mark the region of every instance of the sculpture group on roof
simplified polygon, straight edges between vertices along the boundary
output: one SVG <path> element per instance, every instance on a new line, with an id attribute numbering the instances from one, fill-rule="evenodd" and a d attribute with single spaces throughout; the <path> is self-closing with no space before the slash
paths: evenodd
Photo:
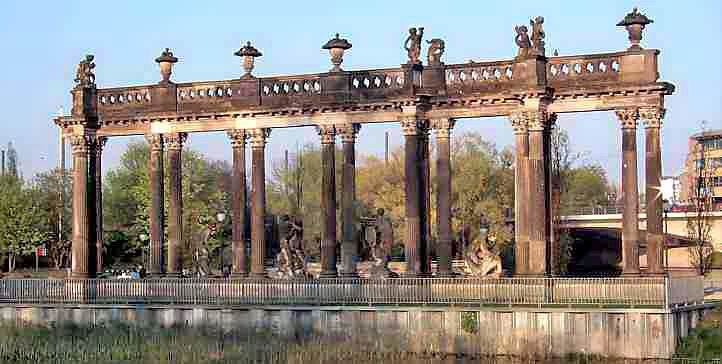
<path id="1" fill-rule="evenodd" d="M 75 79 L 76 87 L 89 87 L 95 85 L 95 76 L 93 72 L 95 65 L 93 61 L 95 56 L 88 54 L 77 66 Z"/>

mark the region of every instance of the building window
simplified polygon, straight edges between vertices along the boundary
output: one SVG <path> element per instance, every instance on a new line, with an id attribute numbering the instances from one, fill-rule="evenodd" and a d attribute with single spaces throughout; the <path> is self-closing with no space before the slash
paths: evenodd
<path id="1" fill-rule="evenodd" d="M 722 149 L 722 138 L 717 138 L 719 139 L 712 139 L 704 140 L 701 142 L 705 150 L 715 150 Z"/>

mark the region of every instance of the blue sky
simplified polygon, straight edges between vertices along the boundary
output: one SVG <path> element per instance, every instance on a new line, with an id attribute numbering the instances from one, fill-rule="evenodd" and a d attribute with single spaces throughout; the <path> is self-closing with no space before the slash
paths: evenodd
<path id="1" fill-rule="evenodd" d="M 0 37 L 3 50 L 0 59 L 0 103 L 3 109 L 0 119 L 0 146 L 12 141 L 19 153 L 21 170 L 26 177 L 57 165 L 57 129 L 50 120 L 62 105 L 68 111 L 75 67 L 85 53 L 95 54 L 98 87 L 108 87 L 156 83 L 160 76 L 154 59 L 167 46 L 180 58 L 172 77 L 177 82 L 236 78 L 241 75 L 240 59 L 232 54 L 248 39 L 264 54 L 256 61 L 255 76 L 324 72 L 330 68 L 328 53 L 319 48 L 337 31 L 354 45 L 344 58 L 344 68 L 348 70 L 397 66 L 406 60 L 402 45 L 409 26 L 425 26 L 427 38 L 443 38 L 446 42 L 445 63 L 511 59 L 516 53 L 513 28 L 535 16 L 544 16 L 548 52 L 558 48 L 561 55 L 623 51 L 628 45 L 627 32 L 614 25 L 636 5 L 655 22 L 648 26 L 641 46 L 660 49 L 660 79 L 677 85 L 677 93 L 667 98 L 667 114 L 662 132 L 663 166 L 665 175 L 678 172 L 686 153 L 688 136 L 700 128 L 700 120 L 707 120 L 707 128 L 722 128 L 721 103 L 722 68 L 720 52 L 722 1 L 610 1 L 594 2 L 538 1 L 492 2 L 472 1 L 356 1 L 349 2 L 275 1 L 245 2 L 236 1 L 121 1 L 6 1 L 0 13 Z M 606 168 L 612 181 L 619 181 L 620 135 L 618 124 L 611 113 L 560 115 L 559 124 L 570 133 L 574 150 L 585 153 L 585 160 L 599 163 Z M 478 131 L 502 147 L 514 142 L 510 123 L 503 118 L 460 120 L 456 132 Z M 319 142 L 312 128 L 273 131 L 266 158 L 281 158 L 285 149 L 295 149 L 296 143 Z M 362 128 L 357 147 L 361 153 L 383 154 L 383 132 L 390 131 L 392 146 L 404 142 L 397 125 L 385 124 Z M 224 133 L 191 134 L 188 146 L 206 153 L 210 158 L 231 159 L 231 147 Z M 103 162 L 104 171 L 115 167 L 129 137 L 109 140 Z M 640 180 L 643 180 L 643 137 L 638 139 Z"/>

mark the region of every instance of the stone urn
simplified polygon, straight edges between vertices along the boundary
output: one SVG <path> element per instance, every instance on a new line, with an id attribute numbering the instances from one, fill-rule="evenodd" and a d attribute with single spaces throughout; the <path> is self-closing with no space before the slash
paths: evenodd
<path id="1" fill-rule="evenodd" d="M 616 26 L 624 26 L 628 32 L 631 45 L 628 49 L 636 51 L 642 49 L 640 45 L 643 31 L 646 25 L 652 23 L 653 21 L 643 14 L 639 13 L 638 8 L 634 7 L 632 12 L 628 13 Z"/>
<path id="2" fill-rule="evenodd" d="M 235 56 L 243 57 L 242 62 L 242 66 L 245 72 L 245 74 L 240 78 L 245 79 L 254 78 L 251 74 L 254 67 L 254 58 L 262 56 L 262 53 L 252 46 L 250 41 L 248 41 L 245 46 L 244 46 L 234 53 Z"/>
<path id="3" fill-rule="evenodd" d="M 172 68 L 174 63 L 178 62 L 178 58 L 174 57 L 172 52 L 167 48 L 164 49 L 166 50 L 162 52 L 161 56 L 155 59 L 156 62 L 159 63 L 162 79 L 160 83 L 165 84 L 171 83 L 170 78 L 172 72 Z"/>
<path id="4" fill-rule="evenodd" d="M 329 72 L 341 72 L 343 71 L 340 66 L 343 61 L 343 55 L 346 50 L 351 48 L 352 44 L 345 39 L 339 39 L 339 33 L 336 33 L 336 36 L 323 45 L 321 49 L 328 49 L 331 57 L 331 61 L 334 66 Z"/>

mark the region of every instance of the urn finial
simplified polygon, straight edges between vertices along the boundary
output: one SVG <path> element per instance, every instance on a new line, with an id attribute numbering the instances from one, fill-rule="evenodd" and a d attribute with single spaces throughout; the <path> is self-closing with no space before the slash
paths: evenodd
<path id="1" fill-rule="evenodd" d="M 343 55 L 346 50 L 351 48 L 352 44 L 345 39 L 341 39 L 339 33 L 335 33 L 335 37 L 322 46 L 322 49 L 328 49 L 331 56 L 331 61 L 334 66 L 329 72 L 341 72 L 343 71 L 340 66 L 343 61 Z"/>
<path id="2" fill-rule="evenodd" d="M 628 32 L 631 45 L 627 50 L 634 51 L 642 50 L 640 44 L 645 26 L 654 22 L 645 15 L 639 12 L 637 7 L 634 7 L 632 12 L 628 13 L 621 21 L 616 24 L 618 26 L 624 26 Z"/>
<path id="3" fill-rule="evenodd" d="M 250 79 L 254 78 L 251 74 L 254 67 L 254 58 L 262 56 L 262 53 L 252 46 L 250 41 L 247 41 L 246 45 L 242 47 L 233 54 L 237 56 L 243 57 L 242 64 L 245 74 L 240 78 L 245 79 Z"/>
<path id="4" fill-rule="evenodd" d="M 162 78 L 160 84 L 166 84 L 173 83 L 169 80 L 172 73 L 172 68 L 174 63 L 178 62 L 178 58 L 173 55 L 169 48 L 165 48 L 162 52 L 160 56 L 154 60 L 160 65 L 160 70 Z"/>

